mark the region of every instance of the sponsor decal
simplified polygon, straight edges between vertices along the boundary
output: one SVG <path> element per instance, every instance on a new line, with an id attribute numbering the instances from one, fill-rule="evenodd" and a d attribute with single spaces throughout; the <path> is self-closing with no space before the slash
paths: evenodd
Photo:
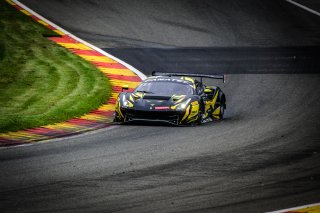
<path id="1" fill-rule="evenodd" d="M 168 106 L 158 106 L 160 107 L 155 107 L 155 110 L 167 110 L 171 108 Z"/>

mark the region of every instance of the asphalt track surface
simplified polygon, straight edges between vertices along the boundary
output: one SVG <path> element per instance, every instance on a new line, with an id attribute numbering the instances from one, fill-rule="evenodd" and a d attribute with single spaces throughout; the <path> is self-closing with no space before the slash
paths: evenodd
<path id="1" fill-rule="evenodd" d="M 2 212 L 197 212 L 262 212 L 319 202 L 320 198 L 320 83 L 320 74 L 309 74 L 307 65 L 299 74 L 249 74 L 248 68 L 241 74 L 230 74 L 225 85 L 218 81 L 208 82 L 220 85 L 227 95 L 226 119 L 221 122 L 209 123 L 195 127 L 177 127 L 142 125 L 119 126 L 53 142 L 0 150 L 0 208 Z M 147 48 L 185 47 L 190 48 L 243 47 L 248 48 L 265 46 L 273 49 L 290 46 L 305 49 L 309 46 L 316 48 L 319 43 L 320 17 L 308 13 L 284 1 L 219 1 L 151 1 L 47 1 L 25 0 L 25 4 L 84 39 L 95 43 L 100 47 L 116 51 L 120 48 L 137 47 L 142 51 Z M 274 66 L 278 68 L 277 58 L 272 58 Z M 146 59 L 140 58 L 141 65 Z M 175 61 L 175 53 L 170 60 Z M 200 67 L 201 62 L 194 60 Z M 145 17 L 153 15 L 154 19 Z"/>

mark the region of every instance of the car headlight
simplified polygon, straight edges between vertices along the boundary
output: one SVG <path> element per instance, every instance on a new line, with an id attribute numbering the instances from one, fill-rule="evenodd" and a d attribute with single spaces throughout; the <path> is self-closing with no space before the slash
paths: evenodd
<path id="1" fill-rule="evenodd" d="M 186 109 L 188 106 L 191 100 L 190 97 L 189 99 L 183 102 L 178 105 L 177 106 L 176 110 L 182 111 Z"/>
<path id="2" fill-rule="evenodd" d="M 132 108 L 134 105 L 134 103 L 128 100 L 124 94 L 122 97 L 122 103 L 121 107 L 124 108 Z"/>

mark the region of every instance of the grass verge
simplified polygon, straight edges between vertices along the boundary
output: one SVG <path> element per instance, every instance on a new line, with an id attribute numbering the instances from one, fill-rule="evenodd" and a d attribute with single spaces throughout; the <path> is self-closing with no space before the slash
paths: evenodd
<path id="1" fill-rule="evenodd" d="M 4 132 L 13 131 L 61 122 L 86 113 L 104 103 L 111 96 L 111 85 L 106 77 L 95 67 L 88 62 L 73 54 L 66 49 L 50 41 L 46 37 L 59 35 L 39 24 L 29 17 L 23 14 L 4 1 L 0 0 L 0 132 Z"/>

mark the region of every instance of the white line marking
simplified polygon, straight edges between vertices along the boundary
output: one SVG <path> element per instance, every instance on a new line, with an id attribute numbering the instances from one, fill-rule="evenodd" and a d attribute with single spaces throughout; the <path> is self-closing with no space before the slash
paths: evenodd
<path id="1" fill-rule="evenodd" d="M 21 7 L 26 10 L 33 15 L 34 15 L 43 20 L 60 31 L 78 41 L 86 45 L 100 53 L 120 63 L 125 66 L 139 76 L 142 80 L 146 79 L 146 76 L 141 72 L 132 66 L 128 64 L 120 59 L 112 55 L 93 45 L 77 37 L 69 32 L 58 26 L 52 22 L 45 18 L 26 6 L 17 0 L 11 0 L 15 3 Z"/>
<path id="2" fill-rule="evenodd" d="M 300 209 L 311 207 L 318 206 L 320 206 L 320 203 L 314 203 L 316 204 L 312 204 L 301 206 L 288 209 L 286 209 L 270 212 L 265 212 L 268 213 L 280 213 L 287 212 Z"/>
<path id="3" fill-rule="evenodd" d="M 286 0 L 286 1 L 299 7 L 305 10 L 318 16 L 320 16 L 320 13 L 312 9 L 307 7 L 292 0 Z"/>

